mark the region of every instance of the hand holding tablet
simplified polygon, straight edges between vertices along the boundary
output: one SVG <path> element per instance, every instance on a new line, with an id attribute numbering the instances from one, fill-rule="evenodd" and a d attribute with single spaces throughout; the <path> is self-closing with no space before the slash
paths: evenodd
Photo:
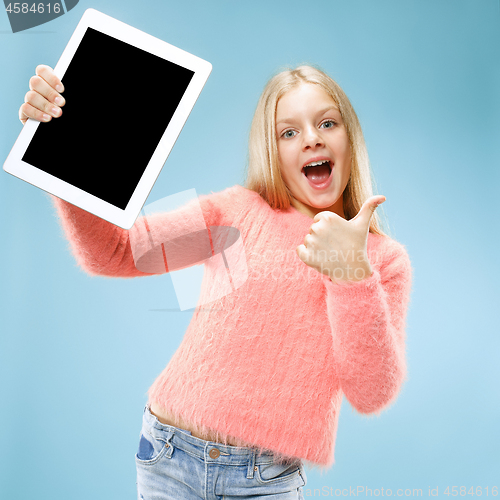
<path id="1" fill-rule="evenodd" d="M 132 227 L 211 71 L 210 63 L 95 10 L 89 8 L 84 14 L 54 70 L 41 66 L 37 67 L 38 76 L 30 80 L 30 90 L 20 111 L 20 120 L 28 119 L 4 165 L 4 170 L 58 197 L 125 229 Z M 157 97 L 152 103 L 144 103 L 132 112 L 128 106 L 118 104 L 110 115 L 102 116 L 96 111 L 103 105 L 104 93 L 112 92 L 116 103 L 126 103 L 136 98 L 134 89 L 145 82 L 129 87 L 134 76 L 146 75 L 148 87 Z M 57 148 L 46 155 L 47 144 L 58 144 Z M 64 87 L 64 96 L 55 88 L 60 82 Z M 53 116 L 44 123 L 38 120 L 44 121 L 43 114 Z M 65 111 L 54 114 L 52 107 L 61 110 Z M 61 103 L 56 102 L 57 97 L 64 98 Z"/>
<path id="2" fill-rule="evenodd" d="M 30 79 L 30 90 L 25 97 L 25 103 L 20 107 L 19 114 L 19 119 L 24 125 L 29 118 L 41 122 L 45 122 L 49 121 L 54 117 L 61 116 L 62 112 L 61 108 L 65 103 L 65 99 L 61 94 L 64 90 L 61 80 L 58 78 L 50 67 L 45 65 L 39 65 L 36 69 L 36 75 Z"/>

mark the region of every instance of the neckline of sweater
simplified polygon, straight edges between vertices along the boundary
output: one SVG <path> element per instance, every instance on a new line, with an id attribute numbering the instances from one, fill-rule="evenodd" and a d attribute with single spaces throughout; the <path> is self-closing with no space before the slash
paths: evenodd
<path id="1" fill-rule="evenodd" d="M 249 189 L 237 183 L 234 187 L 242 190 L 247 193 L 251 196 L 255 196 L 259 201 L 273 213 L 281 212 L 283 214 L 289 215 L 294 217 L 303 221 L 306 227 L 310 227 L 313 223 L 313 219 L 307 215 L 301 212 L 291 205 L 286 209 L 273 210 L 267 202 L 255 191 Z M 368 246 L 372 247 L 378 240 L 373 233 L 369 232 L 368 235 Z"/>

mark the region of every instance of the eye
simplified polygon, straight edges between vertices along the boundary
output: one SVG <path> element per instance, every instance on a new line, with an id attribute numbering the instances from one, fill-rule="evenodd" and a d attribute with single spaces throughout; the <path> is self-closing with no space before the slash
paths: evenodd
<path id="1" fill-rule="evenodd" d="M 327 120 L 321 124 L 321 128 L 322 127 L 327 129 L 332 128 L 336 125 L 336 122 L 333 120 Z"/>
<path id="2" fill-rule="evenodd" d="M 294 137 L 296 133 L 294 130 L 288 129 L 289 130 L 285 130 L 281 135 L 281 137 L 286 138 L 286 139 Z"/>

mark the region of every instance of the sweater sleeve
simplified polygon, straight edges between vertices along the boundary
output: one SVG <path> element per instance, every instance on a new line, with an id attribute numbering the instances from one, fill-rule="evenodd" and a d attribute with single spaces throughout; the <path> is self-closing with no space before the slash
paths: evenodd
<path id="1" fill-rule="evenodd" d="M 384 236 L 387 244 L 379 243 L 383 250 L 377 250 L 369 256 L 373 272 L 371 276 L 359 282 L 333 282 L 325 276 L 327 291 L 327 309 L 333 335 L 333 344 L 336 369 L 342 391 L 352 406 L 361 413 L 379 412 L 391 403 L 396 397 L 407 373 L 405 354 L 405 324 L 410 295 L 412 270 L 408 255 L 404 247 L 396 241 Z"/>
<path id="2" fill-rule="evenodd" d="M 215 199 L 218 194 L 202 195 L 181 207 L 171 211 L 138 218 L 130 230 L 123 229 L 57 197 L 50 195 L 73 254 L 80 267 L 89 274 L 112 277 L 127 277 L 148 276 L 185 268 L 196 264 L 200 264 L 213 255 L 212 241 L 209 227 L 219 225 L 220 208 Z"/>

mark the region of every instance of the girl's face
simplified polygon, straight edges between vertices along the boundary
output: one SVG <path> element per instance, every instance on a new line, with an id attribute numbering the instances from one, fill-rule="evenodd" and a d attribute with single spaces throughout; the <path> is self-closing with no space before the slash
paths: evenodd
<path id="1" fill-rule="evenodd" d="M 332 98 L 318 85 L 305 83 L 285 93 L 278 101 L 276 119 L 277 145 L 282 176 L 293 196 L 292 205 L 301 212 L 312 217 L 319 212 L 326 210 L 333 211 L 344 218 L 342 195 L 349 179 L 351 164 L 350 146 L 346 130 L 339 110 Z"/>

